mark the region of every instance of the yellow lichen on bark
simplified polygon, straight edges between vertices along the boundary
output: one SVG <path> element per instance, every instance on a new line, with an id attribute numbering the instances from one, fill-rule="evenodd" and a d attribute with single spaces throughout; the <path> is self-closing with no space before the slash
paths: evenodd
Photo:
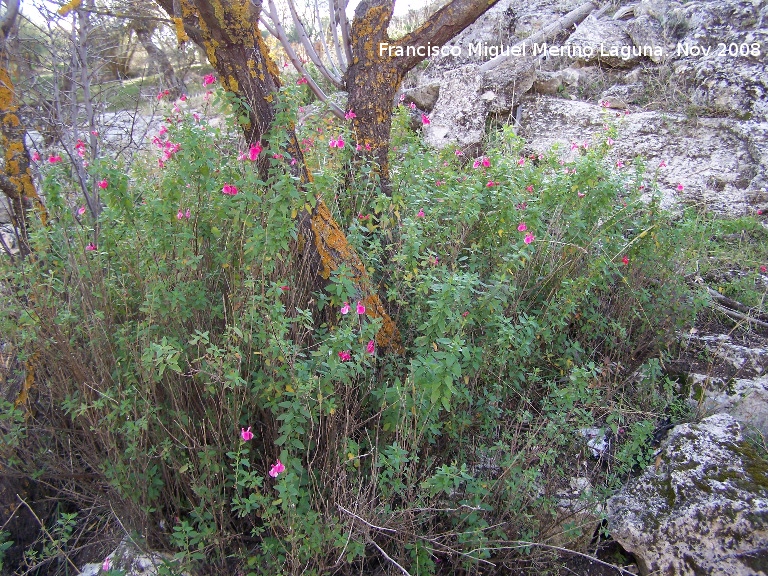
<path id="1" fill-rule="evenodd" d="M 64 16 L 68 14 L 72 11 L 77 9 L 81 4 L 82 0 L 69 0 L 71 1 L 59 8 L 58 13 L 59 15 Z"/>
<path id="2" fill-rule="evenodd" d="M 183 19 L 180 17 L 173 17 L 173 19 L 177 40 L 178 44 L 182 44 L 190 39 L 189 38 L 184 28 Z"/>

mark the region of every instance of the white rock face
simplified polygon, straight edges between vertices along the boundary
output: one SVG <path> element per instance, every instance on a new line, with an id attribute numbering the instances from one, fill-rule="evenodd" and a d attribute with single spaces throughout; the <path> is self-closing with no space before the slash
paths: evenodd
<path id="1" fill-rule="evenodd" d="M 744 576 L 768 573 L 768 467 L 742 439 L 739 424 L 727 414 L 708 417 L 699 424 L 687 424 L 674 427 L 664 444 L 655 465 L 649 466 L 639 478 L 633 480 L 607 502 L 609 530 L 613 538 L 637 557 L 642 574 L 671 574 L 683 576 Z"/>
<path id="2" fill-rule="evenodd" d="M 750 207 L 768 204 L 766 189 L 768 169 L 768 156 L 764 144 L 768 139 L 768 123 L 744 122 L 726 118 L 700 118 L 694 121 L 681 115 L 657 112 L 639 112 L 626 115 L 616 110 L 607 110 L 600 105 L 545 96 L 541 96 L 523 101 L 522 134 L 534 151 L 542 152 L 557 144 L 569 151 L 571 142 L 591 141 L 604 135 L 606 123 L 619 123 L 619 135 L 611 155 L 612 159 L 628 165 L 637 156 L 645 158 L 648 177 L 656 176 L 664 208 L 672 208 L 681 203 L 703 205 L 720 214 L 741 215 L 750 212 Z M 682 192 L 677 191 L 678 184 L 684 185 Z M 667 167 L 658 168 L 663 160 Z"/>

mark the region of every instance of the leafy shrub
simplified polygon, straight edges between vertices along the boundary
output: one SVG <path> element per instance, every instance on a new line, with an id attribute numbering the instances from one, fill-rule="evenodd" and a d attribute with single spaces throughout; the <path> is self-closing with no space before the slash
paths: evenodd
<path id="1" fill-rule="evenodd" d="M 593 528 L 563 516 L 560 494 L 574 477 L 588 477 L 595 490 L 581 494 L 593 517 L 602 493 L 644 460 L 657 413 L 667 411 L 675 393 L 646 362 L 663 354 L 674 332 L 691 321 L 696 308 L 680 274 L 685 238 L 654 202 L 639 201 L 640 188 L 655 186 L 641 161 L 622 171 L 606 166 L 603 158 L 611 143 L 602 137 L 567 161 L 563 153 L 525 154 L 523 142 L 506 132 L 497 146 L 475 162 L 452 150 L 433 152 L 407 129 L 407 111 L 401 107 L 396 116 L 392 197 L 381 196 L 346 128 L 309 126 L 301 137 L 317 177 L 304 191 L 289 174 L 285 135 L 275 130 L 261 154 L 272 166 L 264 180 L 240 151 L 235 126 L 219 128 L 184 111 L 172 113 L 158 148 L 130 173 L 102 159 L 89 166 L 94 182 L 106 180 L 99 219 L 80 213 L 71 202 L 66 170 L 59 164 L 46 167 L 44 188 L 55 224 L 36 233 L 33 258 L 9 267 L 3 330 L 36 369 L 35 399 L 25 417 L 8 409 L 2 432 L 19 457 L 10 462 L 27 473 L 62 470 L 95 478 L 109 486 L 113 512 L 152 545 L 172 549 L 183 568 L 250 573 L 321 573 L 397 562 L 414 574 L 542 562 L 540 544 L 588 539 Z M 358 295 L 342 269 L 332 276 L 326 290 L 308 293 L 308 272 L 298 264 L 296 214 L 323 195 L 378 283 L 404 339 L 405 353 L 397 356 L 372 344 L 380 324 L 357 309 Z M 613 443 L 594 458 L 585 437 L 589 429 L 600 429 Z M 94 483 L 68 484 L 68 498 L 94 491 Z M 277 126 L 292 122 L 290 94 Z M 328 147 L 321 134 L 346 141 L 344 148 Z"/>

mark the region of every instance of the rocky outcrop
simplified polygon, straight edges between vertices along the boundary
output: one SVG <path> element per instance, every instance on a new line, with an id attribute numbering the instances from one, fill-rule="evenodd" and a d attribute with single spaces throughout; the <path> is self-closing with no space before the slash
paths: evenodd
<path id="1" fill-rule="evenodd" d="M 607 503 L 608 527 L 612 537 L 637 558 L 642 574 L 710 575 L 737 576 L 765 573 L 768 568 L 768 467 L 743 440 L 738 423 L 728 415 L 720 414 L 708 418 L 697 424 L 686 424 L 675 427 L 663 445 L 654 465 L 649 466 L 639 478 L 632 480 L 617 494 Z"/>
<path id="2" fill-rule="evenodd" d="M 616 123 L 620 132 L 611 152 L 611 160 L 629 165 L 635 157 L 643 157 L 647 168 L 648 185 L 656 178 L 663 208 L 671 208 L 679 204 L 705 205 L 715 212 L 733 215 L 748 214 L 754 207 L 768 205 L 768 195 L 765 190 L 768 173 L 768 158 L 762 143 L 768 141 L 768 123 L 747 123 L 725 118 L 703 118 L 693 121 L 682 115 L 657 112 L 624 113 L 595 104 L 543 96 L 536 98 L 530 97 L 523 102 L 522 135 L 534 151 L 544 151 L 558 144 L 568 155 L 571 142 L 589 142 L 603 135 L 607 124 Z"/>
<path id="3" fill-rule="evenodd" d="M 177 570 L 171 555 L 143 551 L 127 536 L 120 544 L 115 551 L 106 557 L 102 563 L 87 564 L 81 568 L 80 576 L 97 576 L 107 574 L 110 570 L 113 574 L 119 572 L 126 576 L 155 576 L 169 573 L 176 574 Z"/>
<path id="4" fill-rule="evenodd" d="M 755 430 L 768 438 L 768 344 L 753 334 L 753 342 L 746 344 L 735 341 L 733 337 L 726 334 L 705 334 L 693 333 L 685 342 L 686 356 L 692 359 L 686 369 L 690 392 L 690 404 L 701 414 L 725 413 L 730 415 L 749 431 Z"/>

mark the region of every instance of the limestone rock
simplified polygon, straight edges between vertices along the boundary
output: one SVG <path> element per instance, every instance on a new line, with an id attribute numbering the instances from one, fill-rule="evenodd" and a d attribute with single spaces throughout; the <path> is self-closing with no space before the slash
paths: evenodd
<path id="1" fill-rule="evenodd" d="M 7 224 L 11 222 L 11 218 L 10 211 L 7 199 L 3 194 L 0 198 L 0 224 Z"/>
<path id="2" fill-rule="evenodd" d="M 612 536 L 622 547 L 636 556 L 642 573 L 674 574 L 682 576 L 735 576 L 765 574 L 768 567 L 768 466 L 742 438 L 739 424 L 728 415 L 720 414 L 708 418 L 697 424 L 686 424 L 675 427 L 663 445 L 656 465 L 649 466 L 639 478 L 632 480 L 607 502 L 608 528 Z"/>
<path id="3" fill-rule="evenodd" d="M 591 15 L 582 22 L 564 44 L 563 47 L 568 49 L 576 60 L 583 63 L 602 62 L 610 66 L 619 67 L 628 67 L 640 61 L 640 57 L 633 54 L 628 49 L 634 45 L 626 30 L 626 24 L 620 21 L 612 20 L 600 20 Z"/>
<path id="4" fill-rule="evenodd" d="M 434 81 L 433 83 L 422 85 L 415 88 L 404 91 L 405 98 L 403 103 L 408 104 L 412 102 L 420 109 L 429 112 L 433 109 L 438 99 L 440 91 L 440 85 Z"/>
<path id="5" fill-rule="evenodd" d="M 173 566 L 173 560 L 170 555 L 143 551 L 129 538 L 125 538 L 113 553 L 106 558 L 103 563 L 86 564 L 81 570 L 80 576 L 97 576 L 106 574 L 105 568 L 115 571 L 116 570 L 123 571 L 124 576 L 156 576 L 161 573 L 169 573 L 162 568 L 168 568 Z M 176 573 L 172 569 L 171 573 Z"/>
<path id="6" fill-rule="evenodd" d="M 567 152 L 571 142 L 602 138 L 606 122 L 618 122 L 619 137 L 612 149 L 611 159 L 625 162 L 639 156 L 645 158 L 649 179 L 656 176 L 663 208 L 671 208 L 684 203 L 704 206 L 716 213 L 734 215 L 749 213 L 756 202 L 765 195 L 768 153 L 764 144 L 768 139 L 768 123 L 743 122 L 726 118 L 701 118 L 694 122 L 684 116 L 670 113 L 648 112 L 626 114 L 616 111 L 607 112 L 599 105 L 545 96 L 523 99 L 522 136 L 528 140 L 529 147 L 540 153 L 558 143 L 564 151 L 564 157 L 576 152 Z M 682 193 L 677 190 L 678 183 L 683 185 Z M 662 160 L 668 166 L 659 168 Z"/>
<path id="7" fill-rule="evenodd" d="M 642 15 L 626 23 L 625 31 L 632 41 L 634 46 L 642 50 L 647 48 L 651 48 L 649 57 L 653 62 L 658 63 L 664 59 L 664 55 L 666 51 L 656 50 L 656 47 L 666 49 L 666 43 L 662 26 L 657 19 L 647 15 Z"/>

